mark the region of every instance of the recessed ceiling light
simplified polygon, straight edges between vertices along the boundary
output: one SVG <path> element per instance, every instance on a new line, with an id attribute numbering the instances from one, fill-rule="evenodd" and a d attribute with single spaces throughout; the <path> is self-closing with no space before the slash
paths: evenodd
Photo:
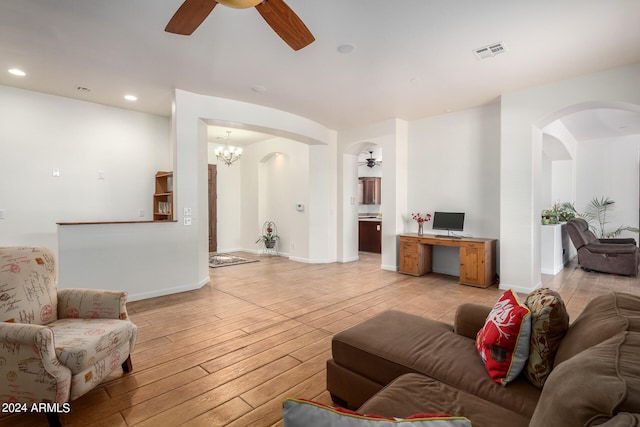
<path id="1" fill-rule="evenodd" d="M 267 91 L 267 88 L 263 86 L 257 85 L 251 88 L 252 91 L 258 93 L 263 93 Z"/>
<path id="2" fill-rule="evenodd" d="M 11 68 L 13 69 L 9 69 L 8 72 L 13 75 L 22 77 L 26 76 L 26 74 L 25 72 L 21 70 L 16 68 Z"/>
<path id="3" fill-rule="evenodd" d="M 337 47 L 337 51 L 342 54 L 350 54 L 354 52 L 356 48 L 355 44 L 349 43 L 344 43 L 346 44 L 342 44 Z"/>
<path id="4" fill-rule="evenodd" d="M 129 95 L 125 95 L 124 98 L 129 101 L 137 101 L 138 98 L 134 95 L 128 94 Z"/>

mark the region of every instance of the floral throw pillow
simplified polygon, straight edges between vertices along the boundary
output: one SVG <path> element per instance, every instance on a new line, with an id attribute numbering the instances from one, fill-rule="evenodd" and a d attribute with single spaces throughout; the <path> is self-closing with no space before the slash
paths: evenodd
<path id="1" fill-rule="evenodd" d="M 472 427 L 469 419 L 462 417 L 455 417 L 443 414 L 417 414 L 403 419 L 361 414 L 347 409 L 329 406 L 308 400 L 287 398 L 283 403 L 283 427 L 318 427 L 322 426 L 343 427 L 390 427 L 394 426 L 411 427 Z"/>
<path id="2" fill-rule="evenodd" d="M 524 302 L 531 312 L 531 327 L 530 352 L 525 372 L 528 379 L 535 386 L 542 388 L 553 367 L 555 356 L 561 341 L 569 327 L 569 316 L 564 303 L 558 293 L 547 288 L 542 288 L 531 292 Z"/>
<path id="3" fill-rule="evenodd" d="M 492 380 L 500 384 L 505 385 L 514 380 L 523 369 L 529 356 L 529 352 L 531 328 L 531 318 L 530 311 L 525 305 L 521 304 L 513 291 L 509 290 L 504 292 L 489 314 L 483 327 L 476 336 L 476 348 Z"/>

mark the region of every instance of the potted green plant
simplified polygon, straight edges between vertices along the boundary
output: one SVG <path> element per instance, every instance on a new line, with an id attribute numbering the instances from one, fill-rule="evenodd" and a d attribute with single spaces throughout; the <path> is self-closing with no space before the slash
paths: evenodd
<path id="1" fill-rule="evenodd" d="M 556 212 L 552 209 L 542 210 L 541 216 L 542 224 L 544 225 L 553 224 L 557 224 L 558 222 L 557 216 Z"/>
<path id="2" fill-rule="evenodd" d="M 554 204 L 554 208 L 558 214 L 558 218 L 560 222 L 566 222 L 570 220 L 575 218 L 576 214 L 575 208 L 573 204 L 569 202 L 565 202 L 561 204 Z"/>
<path id="3" fill-rule="evenodd" d="M 542 225 L 556 224 L 568 221 L 576 217 L 575 209 L 572 204 L 568 202 L 562 203 L 555 203 L 551 209 L 543 210 L 541 214 L 542 220 Z"/>
<path id="4" fill-rule="evenodd" d="M 612 211 L 616 202 L 608 197 L 603 196 L 599 198 L 595 197 L 588 203 L 583 213 L 578 213 L 572 205 L 568 205 L 566 209 L 573 209 L 574 214 L 584 219 L 588 222 L 591 229 L 599 238 L 610 238 L 619 236 L 624 231 L 630 231 L 636 233 L 640 232 L 640 230 L 636 227 L 626 226 L 622 225 L 612 231 L 605 230 L 609 222 L 606 215 Z"/>
<path id="5" fill-rule="evenodd" d="M 262 231 L 262 235 L 256 240 L 256 243 L 263 242 L 265 246 L 265 248 L 269 249 L 273 249 L 279 237 L 277 234 L 277 229 L 275 223 L 272 221 L 266 221 L 263 225 Z"/>

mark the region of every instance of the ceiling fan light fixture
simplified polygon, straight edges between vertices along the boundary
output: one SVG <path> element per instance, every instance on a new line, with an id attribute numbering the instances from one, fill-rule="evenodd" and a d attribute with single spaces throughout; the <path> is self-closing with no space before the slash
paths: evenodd
<path id="1" fill-rule="evenodd" d="M 369 151 L 370 155 L 370 158 L 367 158 L 366 161 L 366 166 L 370 168 L 372 168 L 376 166 L 376 160 L 377 159 L 373 158 L 373 151 Z"/>
<path id="2" fill-rule="evenodd" d="M 264 0 L 217 0 L 217 2 L 229 7 L 234 8 L 242 9 L 247 8 L 254 7 L 262 2 Z"/>
<path id="3" fill-rule="evenodd" d="M 198 28 L 214 9 L 218 3 L 231 8 L 245 9 L 255 7 L 264 20 L 279 37 L 296 52 L 312 43 L 315 39 L 304 23 L 290 7 L 286 4 L 285 0 L 185 0 L 174 14 L 166 26 L 165 31 L 171 33 L 183 35 L 190 35 Z"/>

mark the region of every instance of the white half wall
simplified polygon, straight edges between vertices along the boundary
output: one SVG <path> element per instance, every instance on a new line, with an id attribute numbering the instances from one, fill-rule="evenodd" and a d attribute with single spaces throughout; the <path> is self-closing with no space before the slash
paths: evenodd
<path id="1" fill-rule="evenodd" d="M 0 85 L 0 209 L 5 210 L 5 219 L 0 219 L 0 245 L 43 245 L 57 253 L 57 222 L 151 220 L 155 172 L 170 167 L 169 122 L 167 118 Z M 52 176 L 55 167 L 60 173 L 58 177 Z M 101 171 L 103 179 L 98 178 Z"/>
<path id="2" fill-rule="evenodd" d="M 58 280 L 60 288 L 79 287 L 127 290 L 130 300 L 160 295 L 199 286 L 198 280 L 185 277 L 181 268 L 181 258 L 189 256 L 173 223 L 107 224 L 56 226 L 60 222 L 152 221 L 152 203 L 157 170 L 172 170 L 168 118 L 0 85 L 0 209 L 5 210 L 5 219 L 0 219 L 0 245 L 46 246 L 56 254 L 58 265 Z M 60 170 L 59 178 L 52 175 L 54 168 Z"/>

